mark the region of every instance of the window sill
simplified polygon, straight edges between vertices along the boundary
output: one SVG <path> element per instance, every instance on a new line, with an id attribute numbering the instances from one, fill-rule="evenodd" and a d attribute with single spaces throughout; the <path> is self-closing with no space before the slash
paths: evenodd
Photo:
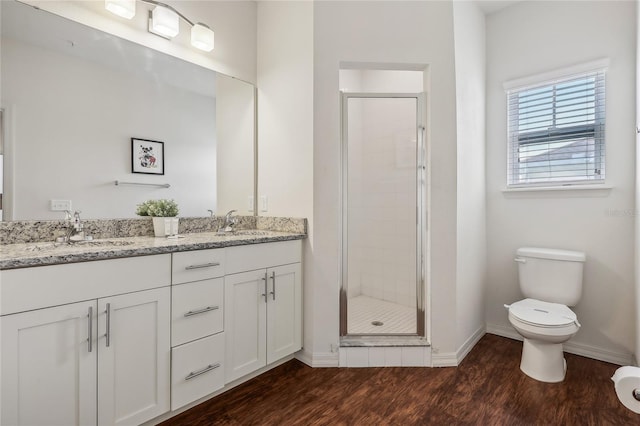
<path id="1" fill-rule="evenodd" d="M 528 195 L 547 196 L 556 196 L 560 197 L 569 196 L 608 196 L 613 187 L 609 185 L 599 184 L 573 184 L 575 185 L 553 186 L 523 187 L 503 188 L 502 193 L 506 196 L 524 196 Z"/>

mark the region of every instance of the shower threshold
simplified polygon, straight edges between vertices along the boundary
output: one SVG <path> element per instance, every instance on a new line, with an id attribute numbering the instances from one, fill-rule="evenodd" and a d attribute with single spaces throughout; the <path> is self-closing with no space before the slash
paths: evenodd
<path id="1" fill-rule="evenodd" d="M 430 344 L 425 337 L 417 336 L 389 335 L 360 335 L 358 336 L 343 336 L 340 340 L 340 347 L 395 347 L 418 346 L 430 346 Z"/>

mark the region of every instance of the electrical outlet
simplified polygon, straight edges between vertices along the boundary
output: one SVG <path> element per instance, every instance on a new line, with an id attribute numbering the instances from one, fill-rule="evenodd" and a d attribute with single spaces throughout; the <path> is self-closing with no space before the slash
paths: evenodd
<path id="1" fill-rule="evenodd" d="M 254 210 L 254 198 L 252 195 L 248 197 L 248 211 L 253 212 Z"/>
<path id="2" fill-rule="evenodd" d="M 265 195 L 261 196 L 260 197 L 260 211 L 265 212 L 269 211 L 268 210 L 268 197 Z"/>
<path id="3" fill-rule="evenodd" d="M 50 210 L 53 211 L 71 211 L 72 209 L 72 204 L 71 200 L 50 200 Z"/>

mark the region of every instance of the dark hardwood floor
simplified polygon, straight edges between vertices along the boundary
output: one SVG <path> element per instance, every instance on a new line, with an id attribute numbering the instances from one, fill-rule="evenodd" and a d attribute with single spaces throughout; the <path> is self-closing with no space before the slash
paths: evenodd
<path id="1" fill-rule="evenodd" d="M 611 377 L 618 366 L 566 353 L 568 369 L 565 381 L 557 384 L 548 384 L 535 381 L 521 373 L 519 366 L 522 342 L 486 334 L 457 368 L 311 368 L 297 361 L 291 361 L 163 423 L 164 426 L 177 425 L 458 425 L 466 424 L 485 425 L 640 425 L 640 415 L 634 414 L 618 402 Z"/>

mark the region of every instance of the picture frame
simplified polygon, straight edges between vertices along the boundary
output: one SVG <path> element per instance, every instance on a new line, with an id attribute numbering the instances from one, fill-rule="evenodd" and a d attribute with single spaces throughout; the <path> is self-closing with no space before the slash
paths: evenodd
<path id="1" fill-rule="evenodd" d="M 164 175 L 165 170 L 164 161 L 164 142 L 137 138 L 131 138 L 131 150 L 132 172 L 133 173 Z"/>

